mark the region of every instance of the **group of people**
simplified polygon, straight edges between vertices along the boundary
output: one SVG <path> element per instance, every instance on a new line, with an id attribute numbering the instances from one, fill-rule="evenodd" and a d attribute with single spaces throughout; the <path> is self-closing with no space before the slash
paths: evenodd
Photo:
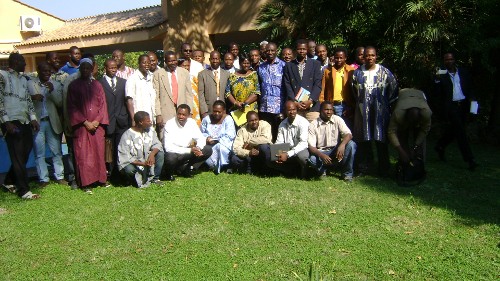
<path id="1" fill-rule="evenodd" d="M 165 68 L 159 67 L 156 52 L 149 52 L 139 57 L 137 71 L 125 65 L 125 52 L 117 50 L 104 63 L 105 74 L 100 80 L 95 79 L 98 67 L 92 54 L 82 55 L 78 46 L 69 49 L 69 61 L 61 68 L 57 52 L 47 53 L 45 61 L 38 64 L 37 75 L 23 75 L 26 64 L 21 54 L 10 54 L 9 69 L 0 71 L 0 123 L 12 163 L 10 175 L 14 176 L 18 195 L 26 200 L 40 197 L 30 191 L 25 164 L 33 146 L 39 180 L 42 188 L 49 183 L 49 174 L 45 157 L 46 147 L 51 151 L 56 182 L 92 193 L 92 187 L 108 185 L 108 180 L 123 180 L 139 188 L 174 180 L 176 175 L 191 177 L 203 165 L 217 174 L 225 171 L 266 175 L 279 173 L 306 178 L 325 176 L 334 169 L 339 169 L 343 180 L 352 182 L 355 169 L 362 175 L 373 163 L 372 141 L 377 149 L 379 175 L 387 176 L 390 169 L 388 141 L 398 150 L 401 167 L 410 167 L 425 157 L 425 137 L 430 129 L 431 112 L 424 93 L 417 89 L 398 89 L 397 81 L 389 69 L 377 63 L 377 50 L 370 46 L 357 48 L 355 63 L 347 64 L 348 51 L 340 46 L 328 52 L 326 46 L 310 40 L 297 40 L 295 50 L 283 47 L 280 59 L 276 43 L 262 41 L 259 49 L 252 50 L 247 54 L 240 53 L 238 44 L 230 43 L 224 57 L 217 51 L 210 52 L 209 65 L 205 64 L 203 51 L 193 49 L 190 43 L 182 44 L 180 58 L 172 50 L 164 53 Z M 441 159 L 445 159 L 445 148 L 456 136 L 464 159 L 472 170 L 477 166 L 465 137 L 464 122 L 468 100 L 472 99 L 469 79 L 465 71 L 455 66 L 452 53 L 443 56 L 446 69 L 436 72 L 436 93 L 442 99 L 447 118 L 452 124 L 435 148 Z M 61 146 L 62 134 L 68 146 L 69 164 L 63 165 Z"/>

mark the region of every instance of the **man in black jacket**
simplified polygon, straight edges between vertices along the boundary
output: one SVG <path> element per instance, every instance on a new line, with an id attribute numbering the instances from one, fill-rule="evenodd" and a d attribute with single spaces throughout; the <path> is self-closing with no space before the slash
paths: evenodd
<path id="1" fill-rule="evenodd" d="M 437 98 L 440 102 L 439 108 L 443 111 L 445 119 L 449 123 L 445 128 L 444 135 L 438 141 L 435 148 L 441 160 L 445 161 L 445 148 L 456 138 L 463 158 L 469 164 L 469 170 L 473 171 L 478 165 L 475 161 L 468 141 L 465 129 L 465 123 L 467 115 L 469 111 L 470 105 L 474 98 L 472 91 L 471 79 L 468 73 L 465 69 L 456 66 L 454 56 L 451 52 L 443 55 L 445 70 L 439 70 L 436 76 L 436 92 Z"/>
<path id="2" fill-rule="evenodd" d="M 107 59 L 104 64 L 105 70 L 105 74 L 99 81 L 103 88 L 105 93 L 109 118 L 109 124 L 106 129 L 106 162 L 108 175 L 111 175 L 117 164 L 117 148 L 122 135 L 130 126 L 130 118 L 127 111 L 125 100 L 125 88 L 126 80 L 116 76 L 117 68 L 116 60 L 111 59 Z"/>

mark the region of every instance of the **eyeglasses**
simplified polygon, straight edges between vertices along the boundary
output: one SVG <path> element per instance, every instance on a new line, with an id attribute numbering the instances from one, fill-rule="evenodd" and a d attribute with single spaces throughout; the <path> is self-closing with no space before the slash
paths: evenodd
<path id="1" fill-rule="evenodd" d="M 190 49 L 184 49 L 183 52 L 192 52 L 192 50 Z"/>

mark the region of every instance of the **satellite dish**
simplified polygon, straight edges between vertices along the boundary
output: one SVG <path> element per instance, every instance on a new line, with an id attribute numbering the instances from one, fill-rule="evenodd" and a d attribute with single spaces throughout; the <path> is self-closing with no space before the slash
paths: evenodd
<path id="1" fill-rule="evenodd" d="M 28 28 L 33 28 L 33 27 L 35 23 L 33 19 L 34 18 L 29 18 L 31 17 L 27 18 L 26 17 L 24 24 L 25 22 L 25 26 Z"/>

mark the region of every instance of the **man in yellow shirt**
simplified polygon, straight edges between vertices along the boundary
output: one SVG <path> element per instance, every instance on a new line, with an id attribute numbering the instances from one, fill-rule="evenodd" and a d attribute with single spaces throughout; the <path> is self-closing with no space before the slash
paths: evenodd
<path id="1" fill-rule="evenodd" d="M 352 76 L 354 71 L 354 68 L 346 64 L 347 50 L 342 47 L 338 47 L 333 50 L 334 58 L 333 65 L 328 66 L 323 72 L 322 85 L 322 91 L 320 95 L 320 102 L 325 101 L 333 102 L 335 115 L 342 117 L 346 123 L 348 127 L 352 129 L 354 101 L 351 89 Z"/>

